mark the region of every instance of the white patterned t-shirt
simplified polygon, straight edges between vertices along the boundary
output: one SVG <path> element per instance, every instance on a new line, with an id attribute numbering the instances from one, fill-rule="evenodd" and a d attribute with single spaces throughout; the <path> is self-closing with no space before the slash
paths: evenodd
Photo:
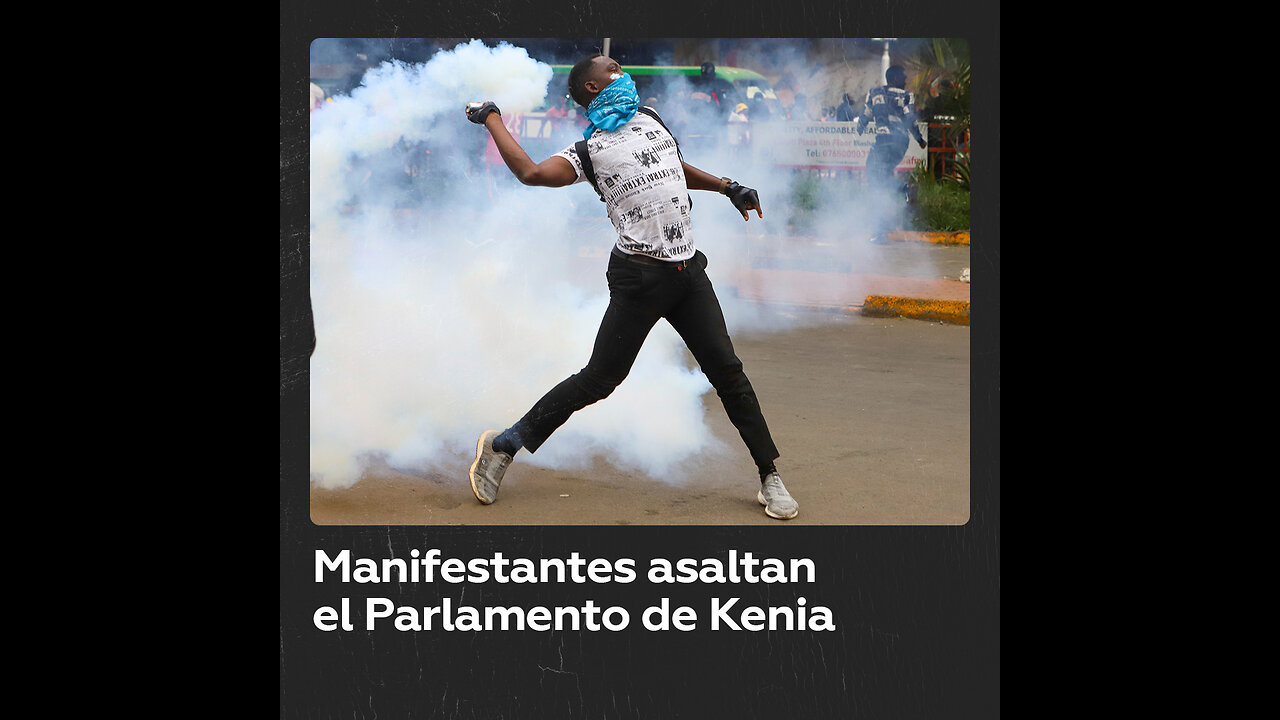
<path id="1" fill-rule="evenodd" d="M 596 129 L 587 142 L 599 189 L 603 195 L 608 215 L 618 234 L 616 245 L 625 254 L 639 254 L 670 261 L 686 260 L 695 254 L 691 228 L 689 192 L 675 140 L 660 123 L 642 112 L 637 112 L 633 119 L 613 132 Z M 587 181 L 575 148 L 571 146 L 556 154 L 570 161 L 578 174 L 575 183 Z"/>

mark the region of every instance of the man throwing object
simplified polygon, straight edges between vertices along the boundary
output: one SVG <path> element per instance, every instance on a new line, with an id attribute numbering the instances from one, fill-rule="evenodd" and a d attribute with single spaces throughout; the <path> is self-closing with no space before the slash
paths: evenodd
<path id="1" fill-rule="evenodd" d="M 521 448 L 534 453 L 573 413 L 610 395 L 628 374 L 647 335 L 659 319 L 666 319 L 682 338 L 717 393 L 759 470 L 760 482 L 757 498 L 771 518 L 795 518 L 799 507 L 784 486 L 774 462 L 779 457 L 753 389 L 734 350 L 717 296 L 706 274 L 707 256 L 695 249 L 689 215 L 692 203 L 688 190 L 716 191 L 727 196 L 746 222 L 752 209 L 763 219 L 758 193 L 727 178 L 712 175 L 683 162 L 675 140 L 650 107 L 641 109 L 633 81 L 612 58 L 596 54 L 577 63 L 568 75 L 569 94 L 586 112 L 585 146 L 578 143 L 540 163 L 534 163 L 501 123 L 500 111 L 492 101 L 467 105 L 467 119 L 488 129 L 506 165 L 521 183 L 532 186 L 561 187 L 590 179 L 606 204 L 607 212 L 618 234 L 605 274 L 611 296 L 586 367 L 549 390 L 523 417 L 504 431 L 486 430 L 478 440 L 476 457 L 469 471 L 471 487 L 481 504 L 494 503 L 505 472 Z"/>

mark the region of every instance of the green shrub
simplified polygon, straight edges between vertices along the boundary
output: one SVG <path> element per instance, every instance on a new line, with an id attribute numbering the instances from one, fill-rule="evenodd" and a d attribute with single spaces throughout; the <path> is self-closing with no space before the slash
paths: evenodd
<path id="1" fill-rule="evenodd" d="M 916 201 L 911 207 L 910 220 L 913 230 L 931 232 L 952 232 L 970 229 L 970 193 L 966 185 L 962 186 L 959 182 L 927 182 L 918 182 Z"/>
<path id="2" fill-rule="evenodd" d="M 969 229 L 969 201 L 967 157 L 962 170 L 957 162 L 957 170 L 938 182 L 923 165 L 912 171 L 903 179 L 916 188 L 916 201 L 907 207 L 903 229 L 927 232 L 953 232 Z M 834 198 L 855 199 L 867 190 L 862 182 L 842 177 L 829 177 L 821 178 L 809 173 L 795 173 L 791 179 L 792 213 L 787 222 L 797 231 L 808 231 L 824 208 Z"/>
<path id="3" fill-rule="evenodd" d="M 811 212 L 821 208 L 821 179 L 811 173 L 794 173 L 792 177 L 791 189 L 792 197 L 792 206 L 796 211 Z"/>

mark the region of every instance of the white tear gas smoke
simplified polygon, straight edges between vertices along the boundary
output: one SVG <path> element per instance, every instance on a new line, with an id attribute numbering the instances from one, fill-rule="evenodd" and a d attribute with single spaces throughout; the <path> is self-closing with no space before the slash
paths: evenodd
<path id="1" fill-rule="evenodd" d="M 310 287 L 318 343 L 310 364 L 310 462 L 313 482 L 328 488 L 350 486 L 377 463 L 415 473 L 434 471 L 457 475 L 469 462 L 481 430 L 511 426 L 545 392 L 587 363 L 608 298 L 603 272 L 615 235 L 596 196 L 585 183 L 564 189 L 522 187 L 498 159 L 485 129 L 467 121 L 462 109 L 468 101 L 493 99 L 506 121 L 543 105 L 547 91 L 563 95 L 562 78 L 515 46 L 472 41 L 413 65 L 390 61 L 368 71 L 359 87 L 324 104 L 310 116 Z M 702 395 L 712 389 L 672 328 L 661 321 L 649 337 L 627 379 L 611 396 L 573 415 L 535 454 L 521 453 L 518 462 L 549 468 L 583 468 L 599 458 L 623 468 L 678 483 L 681 463 L 696 453 L 747 452 L 741 445 L 725 449 L 705 424 Z M 759 190 L 766 216 L 744 224 L 726 199 L 711 193 L 695 193 L 695 242 L 710 258 L 708 273 L 719 289 L 730 332 L 777 330 L 794 323 L 723 290 L 734 270 L 747 266 L 741 251 L 745 234 L 779 233 L 788 216 L 790 187 L 770 184 L 776 172 L 726 157 L 686 152 L 684 160 L 713 174 L 730 175 Z M 827 219 L 820 231 L 850 233 L 847 217 Z M 723 412 L 712 394 L 712 412 Z M 549 152 L 573 143 L 571 136 Z"/>

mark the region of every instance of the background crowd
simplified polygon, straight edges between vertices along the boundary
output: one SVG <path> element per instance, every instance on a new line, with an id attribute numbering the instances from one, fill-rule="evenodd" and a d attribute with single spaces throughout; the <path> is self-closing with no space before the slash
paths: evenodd
<path id="1" fill-rule="evenodd" d="M 938 179 L 951 171 L 948 164 L 962 157 L 967 181 L 968 51 L 964 41 L 941 39 L 900 39 L 890 47 L 878 39 L 615 39 L 608 53 L 623 65 L 701 66 L 701 74 L 679 78 L 636 78 L 643 104 L 654 107 L 687 151 L 714 150 L 745 156 L 752 153 L 757 127 L 772 122 L 851 122 L 862 115 L 868 91 L 883 84 L 889 55 L 907 70 L 918 119 L 927 123 L 929 170 Z M 465 38 L 411 39 L 319 39 L 313 43 L 309 105 L 311 112 L 358 87 L 366 71 L 388 60 L 410 63 L 425 62 L 441 50 L 451 49 Z M 548 156 L 580 138 L 587 121 L 584 112 L 567 96 L 563 75 L 555 75 L 542 106 L 531 112 L 504 116 L 504 124 L 531 155 Z M 475 136 L 475 147 L 433 147 L 427 142 L 394 142 L 386 152 L 401 155 L 406 194 L 420 194 L 433 169 L 460 165 L 469 176 L 477 172 L 490 176 L 490 183 L 506 182 L 508 174 L 490 137 Z M 504 41 L 526 49 L 531 57 L 549 64 L 570 64 L 601 49 L 600 38 L 562 39 L 486 39 L 487 45 Z M 737 67 L 752 70 L 766 77 L 764 91 L 729 82 L 719 70 Z M 848 171 L 832 171 L 841 176 L 859 175 Z"/>

